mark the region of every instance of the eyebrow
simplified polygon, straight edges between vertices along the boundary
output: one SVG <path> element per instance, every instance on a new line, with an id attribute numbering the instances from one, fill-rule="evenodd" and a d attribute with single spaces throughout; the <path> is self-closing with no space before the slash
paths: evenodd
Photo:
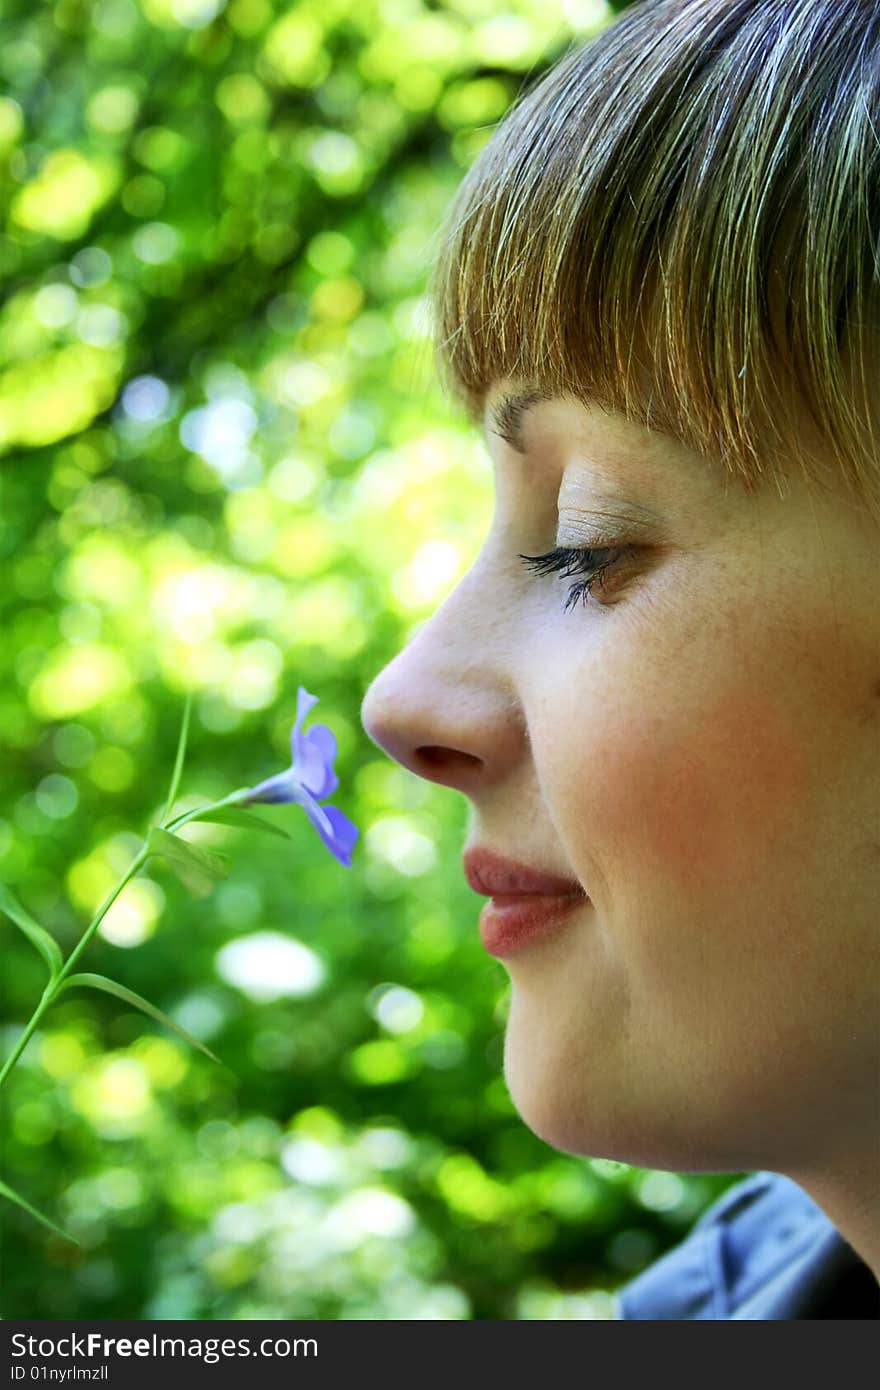
<path id="1" fill-rule="evenodd" d="M 545 388 L 534 385 L 504 394 L 489 410 L 490 424 L 493 432 L 504 440 L 521 456 L 526 457 L 528 453 L 523 437 L 523 429 L 526 416 L 538 403 L 560 399 L 559 395 Z M 645 426 L 652 434 L 661 436 L 677 447 L 681 447 L 683 440 L 671 428 L 661 426 L 656 419 L 650 422 L 645 421 Z M 658 515 L 643 508 L 645 518 L 653 522 L 659 521 Z M 611 413 L 619 414 L 618 408 L 612 404 Z M 602 406 L 601 397 L 593 396 L 594 400 Z"/>
<path id="2" fill-rule="evenodd" d="M 526 455 L 526 450 L 522 433 L 526 414 L 537 404 L 554 398 L 551 392 L 536 387 L 526 389 L 504 395 L 490 410 L 490 415 L 493 432 L 503 439 L 519 454 Z"/>

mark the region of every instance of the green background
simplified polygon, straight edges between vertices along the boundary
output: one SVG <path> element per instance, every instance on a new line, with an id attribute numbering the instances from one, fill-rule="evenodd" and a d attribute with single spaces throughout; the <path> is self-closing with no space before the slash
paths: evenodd
<path id="1" fill-rule="evenodd" d="M 69 951 L 162 806 L 186 692 L 195 694 L 183 806 L 253 783 L 285 767 L 299 684 L 320 698 L 307 723 L 327 723 L 338 740 L 336 805 L 362 830 L 349 870 L 334 861 L 297 807 L 268 810 L 291 841 L 202 826 L 199 841 L 234 855 L 231 876 L 208 897 L 195 900 L 153 860 L 119 900 L 82 962 L 148 997 L 220 1055 L 219 1066 L 114 998 L 72 991 L 53 1007 L 2 1093 L 1 1177 L 76 1236 L 75 1246 L 1 1202 L 3 1315 L 7 1318 L 601 1318 L 611 1316 L 611 1292 L 681 1238 L 732 1175 L 675 1175 L 558 1154 L 530 1133 L 513 1110 L 501 1072 L 507 976 L 476 939 L 477 901 L 460 874 L 467 802 L 400 769 L 370 743 L 358 721 L 364 690 L 468 569 L 491 517 L 491 476 L 478 435 L 442 397 L 433 377 L 424 292 L 443 215 L 462 173 L 521 88 L 610 17 L 602 0 L 445 1 L 111 0 L 6 3 L 0 31 L 0 568 L 2 572 L 0 877 Z M 44 985 L 41 959 L 4 918 L 2 1056 L 13 1046 Z"/>

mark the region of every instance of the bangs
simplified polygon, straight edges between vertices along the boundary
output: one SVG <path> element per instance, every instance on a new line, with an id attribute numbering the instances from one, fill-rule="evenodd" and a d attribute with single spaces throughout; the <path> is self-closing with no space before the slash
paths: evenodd
<path id="1" fill-rule="evenodd" d="M 590 43 L 562 60 L 506 117 L 463 180 L 443 239 L 432 285 L 439 373 L 473 419 L 479 418 L 492 382 L 513 377 L 547 393 L 599 402 L 673 435 L 754 487 L 770 476 L 781 487 L 786 460 L 796 455 L 813 481 L 839 487 L 841 478 L 880 520 L 877 399 L 880 395 L 880 19 L 875 5 L 854 0 L 652 0 L 632 8 Z M 804 409 L 833 460 L 801 448 Z"/>

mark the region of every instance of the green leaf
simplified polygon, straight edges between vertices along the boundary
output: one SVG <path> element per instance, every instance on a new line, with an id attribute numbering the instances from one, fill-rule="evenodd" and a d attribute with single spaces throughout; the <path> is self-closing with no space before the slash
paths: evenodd
<path id="1" fill-rule="evenodd" d="M 94 988 L 108 993 L 139 1009 L 167 1027 L 193 1046 L 201 1051 L 214 1061 L 219 1063 L 220 1059 L 212 1052 L 150 1002 L 121 984 L 101 975 L 90 973 L 82 973 L 69 976 L 62 982 L 61 990 L 78 985 Z"/>
<path id="2" fill-rule="evenodd" d="M 43 957 L 49 967 L 50 977 L 53 981 L 60 972 L 63 962 L 61 950 L 54 938 L 25 911 L 4 884 L 0 883 L 0 908 L 19 928 Z"/>
<path id="3" fill-rule="evenodd" d="M 215 809 L 198 816 L 193 817 L 191 823 L 203 821 L 230 825 L 247 829 L 254 829 L 290 840 L 290 835 L 284 829 L 243 808 L 228 807 Z"/>
<path id="4" fill-rule="evenodd" d="M 166 807 L 161 819 L 165 821 L 170 813 L 177 795 L 182 773 L 187 743 L 192 701 L 192 693 L 187 696 L 185 703 L 175 762 L 172 775 Z"/>
<path id="5" fill-rule="evenodd" d="M 228 876 L 231 861 L 229 857 L 193 844 L 158 827 L 152 827 L 148 841 L 149 854 L 167 859 L 170 866 L 184 885 L 196 896 L 205 896 L 212 891 L 215 882 Z"/>
<path id="6" fill-rule="evenodd" d="M 78 1241 L 53 1222 L 0 1179 L 0 1196 L 4 1197 L 21 1207 L 37 1220 L 46 1226 L 55 1233 L 79 1246 Z"/>

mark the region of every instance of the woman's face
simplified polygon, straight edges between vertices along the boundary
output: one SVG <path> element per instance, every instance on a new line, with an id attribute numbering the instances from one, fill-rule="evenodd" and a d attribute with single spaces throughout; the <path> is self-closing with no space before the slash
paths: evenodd
<path id="1" fill-rule="evenodd" d="M 416 637 L 373 681 L 362 706 L 363 726 L 374 741 L 414 773 L 464 792 L 472 807 L 469 842 L 581 882 L 588 899 L 555 930 L 503 962 L 512 984 L 504 1071 L 514 1103 L 530 1127 L 554 1147 L 660 1169 L 738 1171 L 767 1167 L 794 1173 L 876 1151 L 880 936 L 880 618 L 877 527 L 841 498 L 821 499 L 793 477 L 786 499 L 771 490 L 748 496 L 680 443 L 567 398 L 539 401 L 522 418 L 521 452 L 492 432 L 492 410 L 516 384 L 500 381 L 489 395 L 486 421 L 497 495 L 492 527 L 470 571 Z M 564 611 L 573 577 L 535 575 L 519 558 L 556 547 L 633 546 L 583 603 Z"/>

